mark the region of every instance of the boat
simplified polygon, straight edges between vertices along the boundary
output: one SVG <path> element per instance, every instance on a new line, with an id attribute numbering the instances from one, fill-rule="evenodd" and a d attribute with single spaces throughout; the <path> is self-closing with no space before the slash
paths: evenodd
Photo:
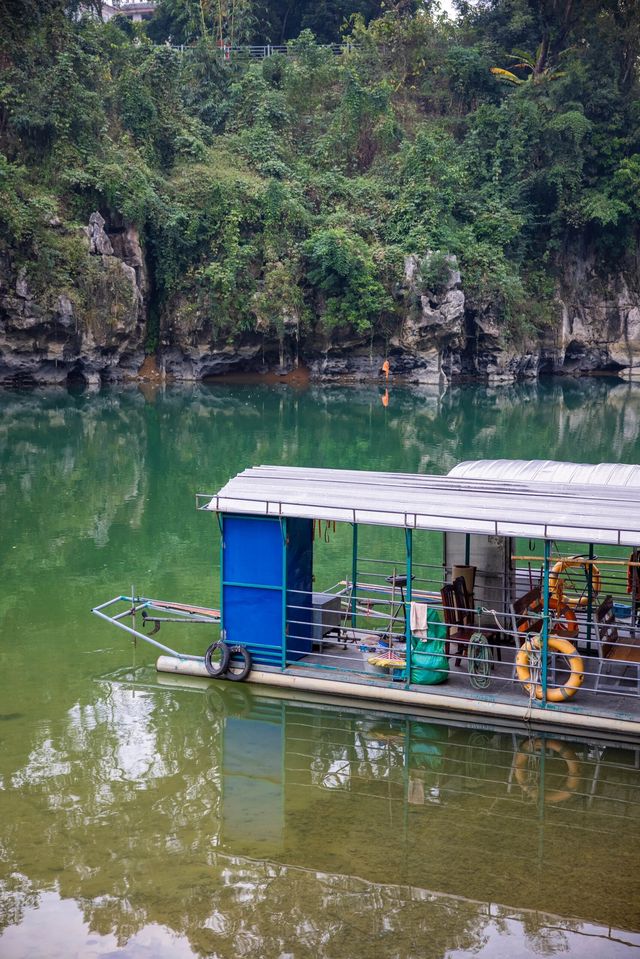
<path id="1" fill-rule="evenodd" d="M 640 465 L 580 464 L 550 461 L 480 460 L 457 464 L 447 476 L 279 466 L 253 466 L 236 475 L 215 494 L 196 494 L 197 509 L 215 516 L 220 536 L 220 598 L 213 608 L 122 594 L 95 607 L 94 614 L 159 649 L 158 672 L 210 677 L 212 682 L 237 681 L 341 699 L 361 707 L 468 717 L 547 730 L 600 731 L 634 743 L 640 739 Z M 181 623 L 206 624 L 206 641 L 195 652 L 167 645 L 156 636 L 161 627 Z M 316 576 L 340 567 L 342 579 L 317 585 Z M 321 551 L 334 552 L 331 562 Z"/>

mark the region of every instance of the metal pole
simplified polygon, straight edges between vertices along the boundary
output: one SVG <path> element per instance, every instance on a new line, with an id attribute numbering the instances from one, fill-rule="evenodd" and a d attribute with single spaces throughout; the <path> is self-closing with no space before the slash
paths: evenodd
<path id="1" fill-rule="evenodd" d="M 287 523 L 286 516 L 280 519 L 282 534 L 282 648 L 281 665 L 284 672 L 287 664 Z"/>
<path id="2" fill-rule="evenodd" d="M 551 542 L 545 539 L 544 544 L 543 587 L 543 618 L 541 652 L 542 661 L 541 672 L 542 696 L 542 707 L 545 708 L 547 704 L 547 679 L 548 665 L 547 661 L 548 653 L 549 623 L 549 568 L 550 562 Z"/>
<path id="3" fill-rule="evenodd" d="M 405 529 L 406 552 L 406 573 L 407 579 L 405 597 L 405 628 L 406 650 L 406 685 L 410 685 L 411 671 L 411 633 L 410 612 L 412 596 L 412 528 Z"/>
<path id="4" fill-rule="evenodd" d="M 637 614 L 638 602 L 637 602 L 639 578 L 639 572 L 637 564 L 631 567 L 631 602 L 632 608 L 631 619 L 631 623 L 634 627 L 638 625 L 638 618 Z M 632 554 L 638 554 L 638 548 L 637 546 L 633 548 Z"/>
<path id="5" fill-rule="evenodd" d="M 225 548 L 224 525 L 225 521 L 224 514 L 216 513 L 220 531 L 220 636 L 221 640 L 226 641 L 226 631 L 224 627 L 225 578 Z"/>
<path id="6" fill-rule="evenodd" d="M 356 614 L 356 595 L 357 573 L 358 539 L 358 526 L 354 523 L 352 526 L 353 533 L 352 548 L 352 581 L 351 604 L 351 621 L 352 629 L 356 628 L 357 615 Z"/>
<path id="7" fill-rule="evenodd" d="M 591 638 L 593 610 L 593 570 L 594 546 L 590 542 L 589 547 L 589 564 L 587 568 L 587 599 L 588 597 L 587 614 L 586 645 L 588 653 L 591 653 Z"/>
<path id="8" fill-rule="evenodd" d="M 123 623 L 108 616 L 102 612 L 97 607 L 92 609 L 93 613 L 107 622 L 148 643 L 165 652 L 182 660 L 190 660 L 203 662 L 203 657 L 181 653 L 128 626 Z"/>
<path id="9" fill-rule="evenodd" d="M 470 565 L 470 535 L 468 532 L 465 536 L 465 565 L 468 566 Z"/>

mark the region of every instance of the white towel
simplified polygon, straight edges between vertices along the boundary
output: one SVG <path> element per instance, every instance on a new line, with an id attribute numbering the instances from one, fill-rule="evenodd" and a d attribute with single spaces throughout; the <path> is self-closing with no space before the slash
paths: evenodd
<path id="1" fill-rule="evenodd" d="M 428 605 L 424 603 L 411 602 L 410 611 L 410 623 L 411 633 L 419 639 L 427 639 L 428 614 Z"/>

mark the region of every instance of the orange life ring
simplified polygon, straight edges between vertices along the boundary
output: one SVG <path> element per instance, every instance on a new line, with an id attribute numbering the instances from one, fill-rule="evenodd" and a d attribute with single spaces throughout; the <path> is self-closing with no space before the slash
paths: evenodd
<path id="1" fill-rule="evenodd" d="M 535 799 L 538 795 L 538 787 L 532 788 L 528 782 L 527 770 L 529 757 L 543 748 L 547 748 L 551 750 L 564 760 L 567 766 L 567 772 L 564 789 L 556 790 L 545 794 L 545 802 L 556 803 L 568 800 L 578 789 L 580 782 L 580 763 L 574 750 L 567 745 L 555 740 L 546 741 L 538 739 L 533 742 L 530 740 L 521 745 L 514 762 L 514 773 L 516 781 L 523 791 Z"/>
<path id="2" fill-rule="evenodd" d="M 569 568 L 583 568 L 588 583 L 588 569 L 591 565 L 591 574 L 592 594 L 597 596 L 601 587 L 601 576 L 598 567 L 581 556 L 573 556 L 561 560 L 555 563 L 550 572 L 549 579 L 549 588 L 551 593 L 559 599 L 564 598 L 565 603 L 573 607 L 584 607 L 588 605 L 590 599 L 586 593 L 577 597 L 571 596 L 563 596 L 563 582 L 559 575 Z"/>
<path id="3" fill-rule="evenodd" d="M 576 638 L 579 633 L 579 626 L 576 615 L 572 608 L 564 602 L 558 597 L 552 596 L 549 600 L 549 609 L 557 614 L 553 617 L 552 626 L 554 635 L 563 638 L 569 639 Z M 518 632 L 523 633 L 527 633 L 531 631 L 527 619 L 518 626 Z M 532 613 L 537 614 L 543 610 L 543 603 L 541 601 L 528 608 Z"/>
<path id="4" fill-rule="evenodd" d="M 575 647 L 566 639 L 551 634 L 548 639 L 548 650 L 561 653 L 568 657 L 571 673 L 566 683 L 561 687 L 546 688 L 546 702 L 563 702 L 572 697 L 582 685 L 584 678 L 584 664 Z M 534 651 L 539 652 L 542 646 L 542 641 L 540 635 L 534 635 L 525 641 L 516 654 L 516 671 L 517 677 L 529 694 L 533 693 L 538 701 L 543 699 L 543 691 L 540 682 L 532 683 L 530 656 Z"/>
<path id="5" fill-rule="evenodd" d="M 576 615 L 572 608 L 563 601 L 552 596 L 549 601 L 549 608 L 557 613 L 553 620 L 552 627 L 554 635 L 563 638 L 569 639 L 578 637 L 579 631 L 579 626 Z"/>

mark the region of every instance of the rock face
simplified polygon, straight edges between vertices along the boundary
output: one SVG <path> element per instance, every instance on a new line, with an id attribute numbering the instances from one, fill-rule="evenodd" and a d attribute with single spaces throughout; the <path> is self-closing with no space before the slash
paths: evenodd
<path id="1" fill-rule="evenodd" d="M 607 274 L 598 269 L 596 258 L 584 249 L 567 252 L 561 261 L 560 278 L 556 292 L 557 317 L 553 323 L 539 334 L 510 341 L 505 337 L 503 328 L 489 305 L 468 311 L 468 328 L 475 345 L 466 351 L 467 371 L 484 377 L 490 382 L 512 382 L 517 379 L 536 377 L 542 374 L 574 375 L 608 371 L 627 378 L 640 378 L 640 259 L 638 255 L 629 259 L 619 271 Z"/>
<path id="2" fill-rule="evenodd" d="M 301 333 L 300 318 L 284 311 L 276 329 L 261 317 L 250 317 L 246 329 L 230 335 L 216 333 L 195 296 L 186 295 L 170 304 L 162 317 L 158 358 L 159 375 L 190 381 L 236 372 L 289 373 L 302 363 L 314 379 L 375 379 L 388 358 L 392 374 L 412 382 L 443 384 L 467 377 L 497 384 L 548 374 L 574 374 L 611 370 L 625 377 L 640 377 L 640 251 L 615 272 L 603 275 L 594 256 L 581 248 L 564 253 L 556 295 L 557 319 L 541 331 L 510 337 L 493 304 L 470 301 L 455 257 L 438 253 L 406 256 L 402 281 L 394 292 L 397 319 L 388 322 L 384 334 L 341 327 L 327 331 L 320 320 Z M 86 250 L 82 273 L 69 288 L 38 295 L 25 268 L 0 255 L 0 383 L 83 381 L 92 384 L 136 376 L 143 362 L 150 288 L 144 253 L 136 228 L 112 216 L 108 223 L 99 212 L 94 212 L 83 234 Z M 52 229 L 61 230 L 61 221 L 51 222 Z"/>
<path id="3" fill-rule="evenodd" d="M 144 359 L 145 316 L 147 283 L 146 272 L 137 234 L 132 227 L 124 228 L 114 243 L 106 231 L 104 218 L 97 212 L 92 214 L 86 232 L 86 262 L 68 290 L 38 292 L 30 280 L 26 267 L 17 267 L 6 254 L 0 257 L 0 383 L 9 384 L 84 382 L 90 385 L 134 375 Z"/>
<path id="4" fill-rule="evenodd" d="M 89 252 L 93 254 L 113 256 L 113 249 L 110 241 L 104 230 L 105 222 L 104 218 L 97 212 L 93 212 L 90 217 L 87 232 L 89 242 Z"/>
<path id="5" fill-rule="evenodd" d="M 578 372 L 582 371 L 611 370 L 623 371 L 626 377 L 640 378 L 640 252 L 626 271 L 603 278 L 598 275 L 593 258 L 574 255 L 568 260 L 564 283 L 560 287 L 559 298 L 562 314 L 561 328 L 558 332 L 558 340 L 554 371 Z"/>

